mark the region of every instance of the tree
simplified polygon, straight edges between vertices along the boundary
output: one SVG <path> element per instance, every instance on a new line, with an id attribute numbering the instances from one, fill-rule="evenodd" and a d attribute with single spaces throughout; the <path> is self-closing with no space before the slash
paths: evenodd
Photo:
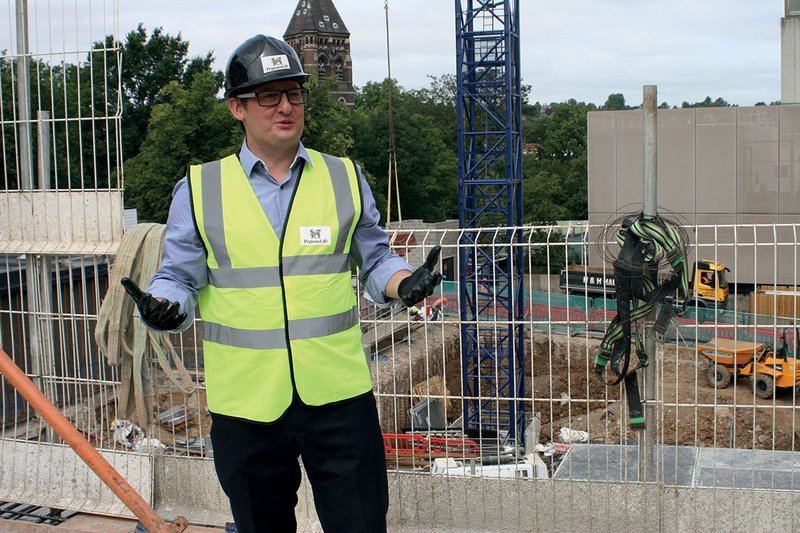
<path id="1" fill-rule="evenodd" d="M 227 104 L 217 98 L 218 82 L 213 73 L 199 71 L 194 75 L 192 83 L 186 89 L 175 80 L 165 87 L 162 94 L 163 101 L 154 106 L 140 153 L 126 162 L 126 204 L 137 208 L 141 220 L 160 222 L 166 222 L 173 187 L 186 174 L 187 166 L 216 159 L 237 152 L 242 138 L 238 125 L 228 111 Z"/>
<path id="2" fill-rule="evenodd" d="M 564 219 L 584 219 L 588 216 L 587 195 L 587 113 L 597 109 L 595 105 L 572 100 L 543 106 L 537 103 L 538 109 L 549 109 L 548 113 L 529 114 L 524 117 L 523 125 L 524 141 L 530 145 L 537 147 L 535 152 L 523 157 L 523 211 L 526 222 L 537 223 L 549 223 Z M 611 94 L 609 100 L 619 105 L 622 101 Z"/>
<path id="3" fill-rule="evenodd" d="M 709 95 L 702 101 L 691 104 L 685 101 L 682 103 L 681 108 L 688 108 L 711 107 L 729 107 L 732 105 L 720 97 L 712 101 Z"/>
<path id="4" fill-rule="evenodd" d="M 455 119 L 454 112 L 450 122 L 441 123 L 442 107 L 426 95 L 413 91 L 407 91 L 393 83 L 392 90 L 396 158 L 403 218 L 416 218 L 428 221 L 438 221 L 457 216 L 457 164 L 453 139 L 448 137 Z M 371 185 L 379 208 L 385 217 L 385 201 L 388 190 L 389 148 L 388 105 L 389 86 L 388 79 L 381 83 L 370 82 L 358 91 L 356 98 L 356 108 L 352 115 L 354 144 L 352 154 L 370 176 L 379 176 Z"/>
<path id="5" fill-rule="evenodd" d="M 352 137 L 351 112 L 345 104 L 331 98 L 330 93 L 338 89 L 338 81 L 335 77 L 320 81 L 316 76 L 312 76 L 307 85 L 309 92 L 309 98 L 305 108 L 305 125 L 303 137 L 303 143 L 309 147 L 317 150 L 335 155 L 345 155 L 349 152 L 354 142 Z"/>
<path id="6" fill-rule="evenodd" d="M 194 58 L 190 61 L 188 57 L 189 42 L 183 40 L 180 33 L 176 36 L 166 35 L 161 27 L 157 27 L 148 35 L 146 28 L 140 23 L 135 30 L 128 33 L 122 48 L 122 85 L 124 101 L 123 114 L 123 136 L 126 154 L 135 155 L 144 139 L 153 106 L 163 100 L 162 89 L 168 84 L 176 81 L 186 88 L 190 85 L 194 76 L 200 72 L 210 72 L 214 57 L 210 52 L 203 57 Z M 218 88 L 222 86 L 223 77 L 221 73 L 214 73 L 214 79 Z"/>
<path id="7" fill-rule="evenodd" d="M 600 109 L 608 111 L 619 110 L 627 110 L 632 108 L 627 106 L 625 100 L 624 95 L 620 93 L 614 93 L 609 95 L 606 101 Z"/>

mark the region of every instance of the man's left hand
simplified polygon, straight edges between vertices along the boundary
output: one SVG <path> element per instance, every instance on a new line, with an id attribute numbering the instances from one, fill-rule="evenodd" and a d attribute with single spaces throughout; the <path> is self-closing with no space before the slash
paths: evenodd
<path id="1" fill-rule="evenodd" d="M 405 278 L 399 283 L 398 292 L 400 298 L 406 307 L 411 307 L 433 293 L 434 288 L 442 282 L 442 275 L 434 270 L 442 247 L 436 244 L 430 252 L 424 264 L 418 268 L 409 276 Z"/>

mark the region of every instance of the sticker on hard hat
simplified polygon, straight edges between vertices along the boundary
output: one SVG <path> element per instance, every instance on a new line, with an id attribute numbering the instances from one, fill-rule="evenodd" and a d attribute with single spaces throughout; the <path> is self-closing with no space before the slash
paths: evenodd
<path id="1" fill-rule="evenodd" d="M 285 55 L 275 55 L 271 56 L 267 56 L 261 57 L 262 67 L 265 74 L 281 70 L 286 70 L 291 69 L 288 57 Z"/>

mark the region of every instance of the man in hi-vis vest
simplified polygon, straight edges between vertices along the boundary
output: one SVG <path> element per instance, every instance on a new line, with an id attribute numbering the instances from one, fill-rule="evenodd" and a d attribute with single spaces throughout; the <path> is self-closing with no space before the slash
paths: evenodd
<path id="1" fill-rule="evenodd" d="M 226 68 L 226 96 L 230 111 L 246 133 L 239 153 L 194 167 L 175 187 L 167 225 L 162 265 L 144 294 L 131 286 L 143 322 L 155 330 L 180 331 L 191 325 L 197 303 L 204 326 L 203 352 L 207 401 L 212 420 L 211 437 L 218 480 L 229 499 L 238 532 L 296 531 L 295 508 L 301 476 L 298 460 L 301 456 L 313 490 L 317 513 L 325 532 L 385 532 L 388 495 L 384 452 L 369 368 L 362 346 L 357 299 L 351 283 L 351 259 L 359 266 L 367 295 L 379 305 L 398 298 L 408 307 L 429 296 L 442 277 L 434 268 L 439 248 L 434 248 L 425 264 L 415 270 L 391 252 L 372 194 L 360 171 L 351 161 L 308 149 L 300 141 L 304 129 L 305 73 L 294 49 L 281 40 L 257 34 L 237 47 Z"/>

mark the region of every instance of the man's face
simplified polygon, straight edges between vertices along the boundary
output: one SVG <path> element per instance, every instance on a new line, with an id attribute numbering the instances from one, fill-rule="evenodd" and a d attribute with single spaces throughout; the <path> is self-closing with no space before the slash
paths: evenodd
<path id="1" fill-rule="evenodd" d="M 249 148 L 259 155 L 263 155 L 276 150 L 288 150 L 296 148 L 302 135 L 304 127 L 304 104 L 290 104 L 287 94 L 282 94 L 276 106 L 264 107 L 259 104 L 258 98 L 239 98 L 233 97 L 228 99 L 229 108 L 234 117 L 244 124 Z M 265 91 L 300 89 L 301 85 L 295 80 L 280 80 L 256 87 L 251 92 L 257 95 Z"/>

